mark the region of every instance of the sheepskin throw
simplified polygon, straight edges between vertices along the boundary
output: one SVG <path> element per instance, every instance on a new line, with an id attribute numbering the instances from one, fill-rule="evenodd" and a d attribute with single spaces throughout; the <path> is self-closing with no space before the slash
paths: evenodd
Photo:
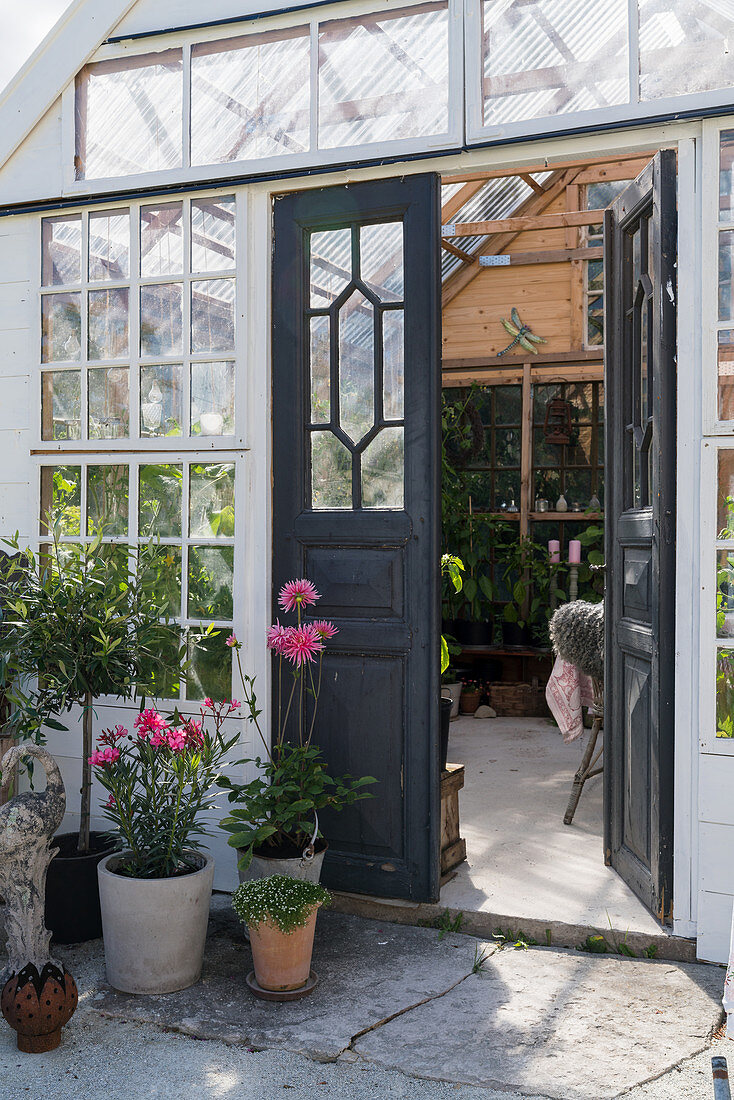
<path id="1" fill-rule="evenodd" d="M 549 631 L 554 650 L 557 656 L 576 666 L 579 670 L 602 682 L 604 677 L 604 603 L 591 603 L 578 600 L 563 605 L 555 612 L 549 623 Z"/>

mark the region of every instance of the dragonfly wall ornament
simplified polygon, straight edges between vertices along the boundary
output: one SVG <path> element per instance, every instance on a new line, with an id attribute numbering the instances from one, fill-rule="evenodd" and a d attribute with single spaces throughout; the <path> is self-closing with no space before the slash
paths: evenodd
<path id="1" fill-rule="evenodd" d="M 497 353 L 497 358 L 506 354 L 519 344 L 522 348 L 537 355 L 539 350 L 533 345 L 540 343 L 547 343 L 546 339 L 532 333 L 529 327 L 522 322 L 516 308 L 511 309 L 511 321 L 502 318 L 502 324 L 505 329 L 513 338 L 509 345 Z"/>

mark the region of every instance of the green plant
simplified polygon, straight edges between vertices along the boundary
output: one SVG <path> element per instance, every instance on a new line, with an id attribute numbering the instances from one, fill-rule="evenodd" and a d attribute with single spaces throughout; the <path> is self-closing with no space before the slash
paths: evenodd
<path id="1" fill-rule="evenodd" d="M 463 585 L 463 579 L 464 565 L 461 559 L 451 554 L 442 554 L 441 563 L 441 572 L 442 578 L 447 578 L 455 593 L 461 592 Z M 441 674 L 443 675 L 449 668 L 451 653 L 459 651 L 460 647 L 453 645 L 451 639 L 441 634 Z"/>
<path id="2" fill-rule="evenodd" d="M 241 645 L 233 635 L 227 640 L 235 653 L 249 719 L 255 727 L 266 755 L 244 763 L 255 763 L 259 772 L 254 779 L 244 784 L 234 782 L 226 775 L 218 779 L 218 786 L 229 791 L 228 800 L 235 806 L 221 822 L 221 827 L 229 833 L 228 844 L 242 852 L 238 866 L 243 869 L 249 866 L 256 849 L 288 851 L 295 855 L 310 847 L 319 835 L 318 812 L 325 808 L 339 811 L 345 806 L 372 795 L 363 788 L 377 781 L 373 777 L 329 776 L 320 748 L 312 741 L 317 719 L 324 642 L 336 634 L 336 628 L 328 621 L 303 622 L 302 612 L 321 598 L 309 580 L 290 581 L 281 590 L 279 601 L 284 611 L 297 611 L 297 626 L 283 626 L 278 622 L 268 630 L 268 645 L 278 657 L 277 679 L 278 687 L 277 725 L 272 745 L 268 744 L 260 725 L 254 678 L 243 672 L 240 655 Z M 305 703 L 310 698 L 311 714 L 306 716 Z M 286 684 L 291 671 L 291 686 Z"/>
<path id="3" fill-rule="evenodd" d="M 531 946 L 536 946 L 538 941 L 528 936 L 521 930 L 514 932 L 510 929 L 502 930 L 500 927 L 492 936 L 499 948 L 504 948 L 511 947 L 518 950 L 526 950 Z"/>
<path id="4" fill-rule="evenodd" d="M 526 537 L 505 539 L 498 550 L 502 571 L 502 578 L 511 597 L 503 609 L 503 621 L 529 628 L 545 625 L 552 613 L 553 598 L 560 603 L 567 597 L 561 583 L 566 567 L 564 563 L 552 563 L 547 548 Z"/>
<path id="5" fill-rule="evenodd" d="M 133 564 L 128 562 L 127 549 L 102 543 L 102 529 L 88 545 L 61 543 L 61 518 L 51 527 L 52 545 L 40 555 L 20 546 L 17 535 L 4 543 L 15 553 L 0 563 L 0 605 L 3 617 L 0 633 L 0 684 L 13 708 L 7 727 L 16 736 L 44 742 L 44 728 L 67 730 L 58 718 L 77 704 L 83 707 L 82 771 L 79 852 L 89 851 L 93 703 L 104 694 L 126 699 L 155 692 L 157 683 L 181 672 L 184 651 L 168 621 L 167 597 L 160 584 L 163 548 L 154 543 L 138 547 Z"/>
<path id="6" fill-rule="evenodd" d="M 439 942 L 448 934 L 460 932 L 463 922 L 463 912 L 459 910 L 453 918 L 448 907 L 439 917 L 435 918 L 434 925 L 439 931 Z"/>
<path id="7" fill-rule="evenodd" d="M 485 972 L 487 968 L 487 964 L 491 956 L 491 953 L 477 944 L 474 950 L 474 957 L 472 965 L 472 974 L 479 974 Z"/>
<path id="8" fill-rule="evenodd" d="M 319 884 L 298 880 L 285 876 L 276 875 L 268 878 L 257 879 L 241 884 L 232 895 L 232 906 L 241 921 L 252 928 L 266 921 L 273 922 L 285 935 L 306 924 L 316 906 L 329 904 L 331 897 L 327 890 Z"/>

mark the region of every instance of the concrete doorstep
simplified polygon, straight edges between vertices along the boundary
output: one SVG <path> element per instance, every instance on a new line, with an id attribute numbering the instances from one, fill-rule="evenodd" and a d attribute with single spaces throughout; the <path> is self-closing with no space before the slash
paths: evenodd
<path id="1" fill-rule="evenodd" d="M 591 955 L 551 948 L 513 949 L 466 936 L 328 912 L 319 915 L 313 965 L 321 981 L 312 996 L 289 1005 L 256 1001 L 243 981 L 252 964 L 249 948 L 235 919 L 224 907 L 213 910 L 202 982 L 193 988 L 169 996 L 135 997 L 103 987 L 90 998 L 90 1008 L 108 1017 L 148 1024 L 203 1039 L 218 1039 L 252 1049 L 296 1052 L 319 1062 L 367 1062 L 417 1078 L 510 1091 L 560 1100 L 610 1100 L 641 1082 L 652 1080 L 706 1047 L 721 1019 L 722 967 Z"/>

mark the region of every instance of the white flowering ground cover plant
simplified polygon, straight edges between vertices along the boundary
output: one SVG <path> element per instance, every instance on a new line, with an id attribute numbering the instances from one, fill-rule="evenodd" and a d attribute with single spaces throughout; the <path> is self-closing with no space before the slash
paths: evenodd
<path id="1" fill-rule="evenodd" d="M 328 904 L 332 898 L 327 890 L 319 884 L 294 879 L 287 876 L 276 875 L 271 877 L 253 880 L 240 885 L 232 896 L 232 906 L 239 918 L 249 927 L 254 927 L 264 922 L 275 924 L 283 934 L 290 934 L 297 928 L 305 925 L 316 907 Z"/>

